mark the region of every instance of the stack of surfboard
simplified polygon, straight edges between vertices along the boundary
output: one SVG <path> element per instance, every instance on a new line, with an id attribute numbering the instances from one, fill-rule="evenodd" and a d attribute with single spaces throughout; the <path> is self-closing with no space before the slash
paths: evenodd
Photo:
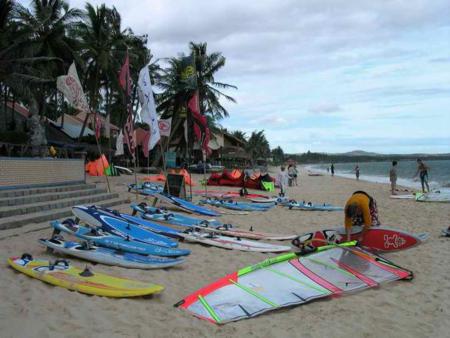
<path id="1" fill-rule="evenodd" d="M 310 202 L 306 203 L 305 201 L 301 202 L 297 202 L 297 201 L 292 200 L 288 202 L 290 203 L 285 204 L 283 204 L 291 210 L 294 209 L 308 211 L 343 211 L 344 207 L 334 206 L 330 204 L 323 203 L 325 204 L 314 204 Z"/>

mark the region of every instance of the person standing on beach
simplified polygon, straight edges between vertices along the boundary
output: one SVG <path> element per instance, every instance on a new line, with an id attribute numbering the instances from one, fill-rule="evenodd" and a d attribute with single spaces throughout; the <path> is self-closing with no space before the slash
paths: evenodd
<path id="1" fill-rule="evenodd" d="M 288 167 L 289 185 L 289 186 L 293 186 L 293 185 L 297 186 L 297 174 L 298 172 L 295 165 L 291 164 Z"/>
<path id="2" fill-rule="evenodd" d="M 330 167 L 332 177 L 333 175 L 334 177 L 334 164 L 332 163 Z"/>
<path id="3" fill-rule="evenodd" d="M 389 174 L 391 186 L 391 195 L 396 195 L 396 190 L 397 172 L 397 161 L 393 161 L 392 164 Z"/>
<path id="4" fill-rule="evenodd" d="M 276 181 L 281 190 L 280 192 L 280 196 L 283 197 L 286 195 L 288 183 L 289 183 L 289 177 L 288 173 L 285 169 L 285 167 L 283 164 L 280 168 L 280 171 L 277 176 Z"/>
<path id="5" fill-rule="evenodd" d="M 362 232 L 359 239 L 360 240 L 364 237 L 365 233 L 369 230 L 371 226 L 376 226 L 380 224 L 378 217 L 378 212 L 377 205 L 375 199 L 363 191 L 355 191 L 347 202 L 344 209 L 345 217 L 345 222 L 346 240 L 350 242 L 352 230 L 353 226 L 363 226 Z"/>
<path id="6" fill-rule="evenodd" d="M 356 165 L 355 170 L 356 180 L 359 180 L 360 173 L 360 169 L 358 165 Z"/>
<path id="7" fill-rule="evenodd" d="M 418 157 L 417 162 L 418 166 L 416 174 L 414 175 L 414 179 L 418 174 L 419 176 L 421 181 L 422 191 L 424 193 L 426 192 L 425 189 L 425 185 L 428 193 L 430 190 L 428 183 L 428 172 L 430 168 L 419 158 Z"/>

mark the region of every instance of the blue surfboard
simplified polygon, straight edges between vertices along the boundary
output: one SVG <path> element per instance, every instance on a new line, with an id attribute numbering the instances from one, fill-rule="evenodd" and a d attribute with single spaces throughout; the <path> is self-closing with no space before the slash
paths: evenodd
<path id="1" fill-rule="evenodd" d="M 178 247 L 178 242 L 143 228 L 132 222 L 128 221 L 120 216 L 120 213 L 115 213 L 112 211 L 106 210 L 93 206 L 89 207 L 83 206 L 76 206 L 71 209 L 74 215 L 84 222 L 92 226 L 100 227 L 104 230 L 118 236 L 125 237 L 129 237 L 137 241 L 167 247 Z"/>
<path id="2" fill-rule="evenodd" d="M 146 255 L 152 255 L 168 257 L 172 257 L 185 256 L 190 254 L 190 250 L 184 249 L 175 249 L 158 246 L 136 241 L 129 238 L 124 238 L 103 232 L 102 230 L 87 227 L 77 224 L 71 220 L 69 220 L 62 223 L 58 221 L 53 221 L 50 223 L 55 230 L 64 232 L 72 235 L 78 238 L 89 241 L 99 246 L 105 247 L 118 250 Z"/>
<path id="3" fill-rule="evenodd" d="M 138 212 L 142 218 L 159 222 L 185 227 L 210 227 L 215 228 L 220 227 L 224 225 L 223 223 L 214 219 L 207 220 L 205 219 L 201 219 L 180 214 L 181 213 L 171 212 L 158 208 L 148 206 L 144 206 L 133 204 L 131 206 L 134 212 Z"/>
<path id="4" fill-rule="evenodd" d="M 174 205 L 184 210 L 192 213 L 196 213 L 202 215 L 210 216 L 214 216 L 215 217 L 220 216 L 220 214 L 210 209 L 203 207 L 197 205 L 191 202 L 163 193 L 156 193 L 158 194 L 154 194 L 154 196 L 161 200 Z"/>

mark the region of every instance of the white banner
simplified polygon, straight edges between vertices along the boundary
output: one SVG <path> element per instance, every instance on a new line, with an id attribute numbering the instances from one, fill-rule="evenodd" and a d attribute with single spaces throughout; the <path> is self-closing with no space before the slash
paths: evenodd
<path id="1" fill-rule="evenodd" d="M 159 127 L 160 135 L 163 136 L 170 137 L 171 130 L 171 126 L 172 118 L 167 118 L 169 119 L 160 119 L 159 122 Z"/>
<path id="2" fill-rule="evenodd" d="M 142 68 L 139 74 L 138 83 L 138 89 L 140 101 L 142 106 L 141 115 L 142 122 L 148 124 L 150 128 L 150 137 L 149 141 L 148 146 L 149 151 L 153 149 L 160 139 L 160 134 L 153 93 L 152 88 L 151 81 L 148 68 L 148 64 Z"/>
<path id="3" fill-rule="evenodd" d="M 78 77 L 76 67 L 74 62 L 70 67 L 67 75 L 59 76 L 57 79 L 57 88 L 63 93 L 65 97 L 72 106 L 77 109 L 83 112 L 90 113 L 90 110 L 80 82 Z"/>

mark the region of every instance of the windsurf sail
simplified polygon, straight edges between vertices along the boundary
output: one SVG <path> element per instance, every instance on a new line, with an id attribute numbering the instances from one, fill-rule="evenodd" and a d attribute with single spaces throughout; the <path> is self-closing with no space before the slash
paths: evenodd
<path id="1" fill-rule="evenodd" d="M 346 247 L 355 242 L 344 245 L 323 247 L 312 253 L 304 255 L 290 253 L 268 259 L 258 264 L 240 270 L 230 274 L 207 286 L 191 294 L 175 305 L 202 319 L 218 324 L 254 317 L 265 312 L 299 304 L 303 304 L 316 299 L 343 294 L 376 286 L 382 283 L 403 279 L 412 279 L 412 272 L 400 267 L 385 259 L 356 247 Z"/>

